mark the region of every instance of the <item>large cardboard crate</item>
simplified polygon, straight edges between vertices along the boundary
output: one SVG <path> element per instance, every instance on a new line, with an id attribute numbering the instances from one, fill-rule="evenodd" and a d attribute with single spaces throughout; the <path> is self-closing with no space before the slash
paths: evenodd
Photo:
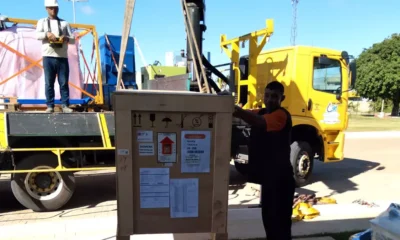
<path id="1" fill-rule="evenodd" d="M 232 127 L 232 114 L 234 107 L 234 98 L 230 96 L 221 96 L 188 92 L 132 90 L 125 90 L 114 93 L 116 133 L 117 202 L 118 210 L 118 222 L 117 239 L 129 239 L 129 236 L 139 234 L 179 233 L 211 233 L 212 239 L 227 239 L 228 186 L 229 180 L 231 131 Z"/>

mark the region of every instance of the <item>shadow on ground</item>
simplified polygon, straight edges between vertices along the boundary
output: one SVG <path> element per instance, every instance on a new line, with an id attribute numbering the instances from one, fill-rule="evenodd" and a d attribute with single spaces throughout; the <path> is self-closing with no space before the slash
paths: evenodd
<path id="1" fill-rule="evenodd" d="M 338 219 L 334 220 L 320 220 L 316 219 L 309 221 L 302 221 L 293 223 L 292 228 L 292 233 L 293 239 L 307 237 L 318 237 L 330 235 L 336 240 L 348 240 L 352 234 L 363 231 L 369 228 L 371 218 Z M 237 239 L 250 239 L 254 240 L 259 239 L 265 239 L 265 233 L 263 230 L 261 219 L 256 219 L 254 218 L 246 223 L 243 223 L 243 228 L 233 226 L 240 226 L 232 221 L 229 221 L 228 226 L 228 230 L 230 237 Z M 179 238 L 174 239 L 178 240 Z"/>
<path id="2" fill-rule="evenodd" d="M 369 171 L 374 170 L 380 171 L 385 169 L 385 167 L 376 162 L 369 161 L 357 159 L 346 158 L 343 161 L 335 163 L 324 163 L 317 161 L 315 162 L 310 184 L 318 182 L 324 183 L 333 193 L 338 194 L 346 192 L 359 190 L 357 184 L 352 181 L 351 182 L 351 178 Z M 308 194 L 314 193 L 314 192 L 303 188 L 298 190 L 298 192 Z"/>
<path id="3" fill-rule="evenodd" d="M 351 235 L 365 230 L 369 228 L 371 218 L 360 218 L 356 219 L 346 219 L 323 221 L 317 221 L 319 220 L 296 222 L 292 224 L 292 233 L 293 239 L 296 239 L 308 237 L 317 237 L 330 236 L 336 240 L 348 240 Z M 229 239 L 265 240 L 265 233 L 263 228 L 261 219 L 252 218 L 246 222 L 239 224 L 237 220 L 228 220 L 228 235 Z M 210 233 L 194 233 L 192 234 L 170 234 L 174 236 L 169 239 L 177 240 L 200 239 L 212 238 Z M 108 240 L 115 239 L 116 235 L 100 239 L 102 240 Z M 154 235 L 155 238 L 158 235 Z"/>
<path id="4" fill-rule="evenodd" d="M 68 217 L 75 217 L 81 215 L 92 215 L 116 210 L 116 205 L 107 201 L 115 200 L 115 174 L 111 173 L 102 174 L 87 176 L 76 176 L 77 189 L 74 195 L 66 206 L 58 211 L 43 213 L 39 213 L 31 215 L 32 211 L 23 207 L 14 197 L 11 190 L 9 181 L 5 180 L 0 181 L 0 224 L 9 222 L 47 220 Z M 90 211 L 84 210 L 86 209 L 90 209 Z"/>
<path id="5" fill-rule="evenodd" d="M 334 163 L 324 163 L 317 161 L 314 162 L 314 168 L 310 184 L 321 182 L 325 185 L 330 189 L 331 194 L 338 194 L 358 190 L 357 184 L 352 181 L 351 178 L 367 172 L 373 170 L 381 171 L 385 169 L 385 167 L 376 162 L 369 161 L 357 159 L 346 158 L 343 161 Z M 314 194 L 317 192 L 303 188 L 297 188 L 296 191 L 301 194 Z M 247 205 L 249 201 L 246 200 L 241 202 L 241 204 L 234 205 L 230 205 L 230 207 L 235 208 Z M 249 207 L 255 207 L 255 205 L 249 205 Z"/>
<path id="6" fill-rule="evenodd" d="M 63 212 L 62 216 L 72 215 L 71 209 L 82 208 L 88 209 L 93 208 L 107 208 L 109 212 L 110 206 L 114 205 L 116 210 L 116 206 L 115 202 L 108 202 L 116 200 L 116 179 L 114 173 L 100 173 L 102 174 L 90 175 L 76 175 L 76 182 L 77 186 L 74 194 L 69 203 L 58 212 Z M 0 218 L 3 213 L 25 210 L 25 208 L 15 199 L 11 191 L 10 182 L 7 180 L 0 180 Z M 229 189 L 237 193 L 240 190 L 246 186 L 245 178 L 236 172 L 235 168 L 231 165 L 231 179 Z M 26 210 L 22 213 L 26 215 Z M 69 214 L 65 213 L 69 212 Z"/>
<path id="7" fill-rule="evenodd" d="M 108 211 L 115 211 L 116 205 L 114 201 L 116 198 L 116 187 L 115 174 L 111 173 L 105 174 L 76 176 L 77 187 L 75 194 L 67 205 L 62 210 L 53 213 L 61 217 L 76 216 L 82 214 L 86 214 L 81 209 L 93 209 L 92 213 Z M 315 162 L 314 171 L 312 178 L 312 182 L 322 182 L 331 189 L 334 193 L 342 193 L 357 190 L 357 185 L 350 180 L 353 177 L 373 169 L 379 170 L 379 163 L 356 159 L 345 159 L 344 161 L 336 163 L 326 164 Z M 0 216 L 8 212 L 14 212 L 24 214 L 28 211 L 16 201 L 12 194 L 8 180 L 0 180 Z M 246 186 L 246 178 L 241 175 L 231 165 L 230 187 L 231 195 L 238 195 L 240 190 Z M 300 193 L 305 193 L 309 194 L 314 192 L 304 189 L 298 189 Z M 230 206 L 234 208 L 247 205 L 247 201 L 245 201 L 236 206 Z"/>

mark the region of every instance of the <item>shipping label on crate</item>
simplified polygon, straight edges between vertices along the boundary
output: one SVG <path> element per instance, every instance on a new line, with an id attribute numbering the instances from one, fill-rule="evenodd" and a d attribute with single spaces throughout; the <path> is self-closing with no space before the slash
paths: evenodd
<path id="1" fill-rule="evenodd" d="M 188 218 L 199 217 L 199 178 L 192 178 L 190 179 L 170 179 L 170 214 L 171 218 Z"/>
<path id="2" fill-rule="evenodd" d="M 181 173 L 210 173 L 211 142 L 211 131 L 182 131 L 181 136 Z"/>
<path id="3" fill-rule="evenodd" d="M 138 146 L 139 146 L 138 151 L 139 149 L 139 156 L 154 156 L 155 152 L 154 154 L 154 143 L 139 143 Z"/>
<path id="4" fill-rule="evenodd" d="M 176 152 L 176 133 L 158 133 L 158 162 L 163 163 L 176 163 L 177 159 Z"/>
<path id="5" fill-rule="evenodd" d="M 137 133 L 137 142 L 153 142 L 153 131 L 143 130 L 138 130 Z"/>
<path id="6" fill-rule="evenodd" d="M 140 168 L 140 208 L 169 208 L 169 204 L 170 194 L 169 196 L 170 188 L 169 184 L 170 180 L 169 174 L 170 176 L 169 168 Z"/>

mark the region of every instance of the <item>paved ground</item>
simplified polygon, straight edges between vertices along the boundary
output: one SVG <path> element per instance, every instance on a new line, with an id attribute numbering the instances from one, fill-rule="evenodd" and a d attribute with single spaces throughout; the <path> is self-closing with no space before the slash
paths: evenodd
<path id="1" fill-rule="evenodd" d="M 355 138 L 346 140 L 345 154 L 347 158 L 344 162 L 325 164 L 316 163 L 314 172 L 313 183 L 299 191 L 309 193 L 314 192 L 320 195 L 327 195 L 331 194 L 341 203 L 349 203 L 360 198 L 367 201 L 381 202 L 396 201 L 400 202 L 400 185 L 396 184 L 400 181 L 400 161 L 398 161 L 400 138 L 393 138 L 365 139 Z M 95 176 L 77 176 L 77 190 L 71 202 L 61 211 L 49 213 L 33 213 L 29 210 L 24 209 L 14 200 L 9 187 L 9 183 L 5 180 L 0 181 L 0 226 L 56 221 L 115 216 L 116 212 L 115 191 L 115 181 L 114 174 L 104 174 Z M 244 183 L 243 178 L 232 169 L 229 201 L 232 208 L 243 207 L 258 203 L 258 199 L 249 186 Z"/>
<path id="2" fill-rule="evenodd" d="M 395 201 L 400 202 L 400 186 L 398 183 L 400 180 L 400 163 L 399 159 L 400 153 L 400 138 L 353 138 L 346 139 L 345 148 L 345 154 L 346 158 L 342 163 L 318 164 L 313 175 L 313 183 L 305 187 L 304 190 L 315 192 L 321 195 L 325 195 L 332 194 L 339 203 L 350 203 L 355 200 L 360 199 L 377 202 L 384 201 Z"/>

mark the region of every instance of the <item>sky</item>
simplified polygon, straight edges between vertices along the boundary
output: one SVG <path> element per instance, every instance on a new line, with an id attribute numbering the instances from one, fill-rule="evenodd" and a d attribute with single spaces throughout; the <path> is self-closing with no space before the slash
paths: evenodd
<path id="1" fill-rule="evenodd" d="M 357 56 L 363 50 L 399 31 L 400 14 L 397 13 L 400 6 L 400 0 L 299 0 L 297 18 L 297 33 L 296 44 L 316 46 L 348 51 L 352 55 Z M 292 0 L 206 0 L 206 21 L 207 29 L 204 35 L 204 53 L 210 52 L 212 65 L 229 62 L 228 58 L 219 46 L 220 34 L 227 34 L 228 39 L 265 28 L 265 19 L 273 19 L 275 24 L 275 32 L 264 49 L 268 49 L 290 45 L 292 20 Z M 130 34 L 136 36 L 146 62 L 150 64 L 157 60 L 165 64 L 165 53 L 172 51 L 178 54 L 181 49 L 186 49 L 185 32 L 182 12 L 179 0 L 137 0 Z M 76 2 L 76 22 L 95 25 L 99 34 L 121 35 L 125 5 L 125 0 L 89 0 L 85 2 Z M 38 19 L 46 16 L 44 5 L 44 0 L 13 0 L 1 2 L 0 14 L 13 18 Z M 60 8 L 59 17 L 73 23 L 72 3 L 66 0 L 59 0 Z M 92 39 L 88 39 L 82 42 L 85 52 L 89 51 Z M 136 48 L 136 60 L 137 68 L 144 65 Z"/>

